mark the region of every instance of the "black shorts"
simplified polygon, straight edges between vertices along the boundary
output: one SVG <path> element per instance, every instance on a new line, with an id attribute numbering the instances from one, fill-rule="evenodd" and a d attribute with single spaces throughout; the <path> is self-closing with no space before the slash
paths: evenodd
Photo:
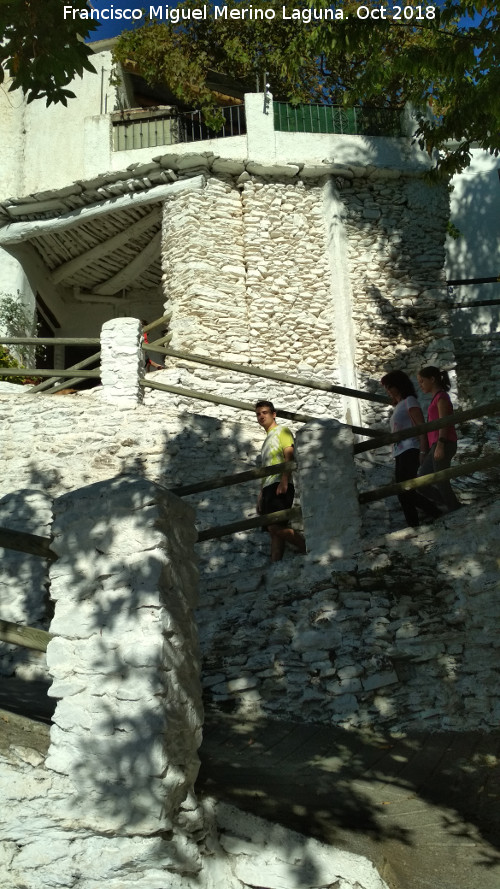
<path id="1" fill-rule="evenodd" d="M 291 508 L 293 503 L 295 490 L 293 483 L 289 483 L 286 494 L 277 494 L 276 492 L 280 482 L 265 486 L 262 490 L 261 514 L 265 515 L 274 512 Z M 285 526 L 287 525 L 287 521 L 276 523 Z M 267 526 L 262 529 L 267 531 Z"/>

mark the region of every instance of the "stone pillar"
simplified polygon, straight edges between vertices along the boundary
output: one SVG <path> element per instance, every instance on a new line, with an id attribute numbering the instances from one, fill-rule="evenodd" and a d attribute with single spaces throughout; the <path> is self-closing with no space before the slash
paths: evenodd
<path id="1" fill-rule="evenodd" d="M 82 488 L 57 499 L 54 505 L 53 548 L 59 558 L 50 568 L 51 594 L 56 604 L 50 631 L 56 635 L 47 649 L 47 662 L 53 681 L 49 694 L 58 699 L 51 731 L 51 743 L 45 766 L 62 775 L 61 821 L 103 832 L 145 836 L 173 830 L 181 823 L 184 839 L 200 829 L 200 815 L 192 792 L 199 765 L 197 750 L 201 742 L 202 713 L 199 652 L 193 612 L 196 602 L 198 576 L 193 546 L 196 539 L 193 510 L 177 498 L 140 479 L 123 477 Z"/>
<path id="2" fill-rule="evenodd" d="M 245 93 L 245 110 L 247 129 L 247 146 L 248 158 L 254 161 L 269 161 L 274 159 L 276 154 L 274 126 L 273 103 L 273 97 L 270 92 L 264 93 Z"/>
<path id="3" fill-rule="evenodd" d="M 104 323 L 101 332 L 101 377 L 104 397 L 106 401 L 127 407 L 142 402 L 143 390 L 139 383 L 144 367 L 144 354 L 141 348 L 141 325 L 138 319 L 132 318 L 115 318 Z"/>
<path id="4" fill-rule="evenodd" d="M 351 431 L 335 420 L 309 422 L 297 432 L 295 453 L 299 469 L 298 473 L 303 521 L 309 558 L 316 562 L 327 563 L 335 559 L 348 557 L 359 548 L 361 522 L 355 478 L 353 451 L 353 437 Z"/>

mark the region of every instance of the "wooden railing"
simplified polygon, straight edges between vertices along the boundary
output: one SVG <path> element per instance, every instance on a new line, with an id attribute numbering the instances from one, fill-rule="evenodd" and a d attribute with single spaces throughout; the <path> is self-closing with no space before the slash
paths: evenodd
<path id="1" fill-rule="evenodd" d="M 500 454 L 492 454 L 451 468 L 406 481 L 383 486 L 359 494 L 358 499 L 361 504 L 381 500 L 416 488 L 429 486 L 450 479 L 474 474 L 500 465 Z M 472 419 L 484 416 L 491 416 L 500 413 L 500 399 L 465 411 L 460 411 L 441 419 L 420 424 L 395 433 L 383 434 L 369 441 L 354 443 L 353 452 L 357 454 L 409 438 L 430 431 L 464 423 Z M 236 474 L 225 476 L 217 476 L 198 483 L 175 488 L 170 491 L 180 497 L 242 483 L 269 475 L 293 471 L 298 465 L 292 461 L 265 467 L 252 469 Z M 266 515 L 240 521 L 232 524 L 205 529 L 198 537 L 199 541 L 206 540 L 270 524 L 270 516 Z M 276 521 L 300 518 L 300 510 L 296 507 L 279 513 L 280 518 L 272 517 Z"/>
<path id="2" fill-rule="evenodd" d="M 0 619 L 0 641 L 33 650 L 46 652 L 48 643 L 54 636 L 46 631 L 36 628 L 21 625 Z"/>

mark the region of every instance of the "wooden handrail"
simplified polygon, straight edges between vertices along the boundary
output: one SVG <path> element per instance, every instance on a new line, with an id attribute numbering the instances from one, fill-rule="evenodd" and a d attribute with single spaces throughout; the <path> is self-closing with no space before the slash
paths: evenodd
<path id="1" fill-rule="evenodd" d="M 46 631 L 36 628 L 24 626 L 0 619 L 0 641 L 34 650 L 45 652 L 49 642 L 54 636 Z"/>
<path id="2" fill-rule="evenodd" d="M 99 345 L 100 341 L 99 337 L 87 338 L 73 338 L 69 337 L 63 338 L 57 338 L 19 337 L 9 337 L 7 338 L 0 338 L 0 345 L 37 345 L 41 346 L 64 345 L 69 345 L 92 346 Z"/>
<path id="3" fill-rule="evenodd" d="M 97 361 L 100 361 L 101 353 L 100 351 L 93 355 L 74 365 L 72 365 L 65 370 L 77 371 L 80 370 Z M 51 389 L 57 384 L 59 378 L 53 377 L 37 385 L 32 391 L 34 394 Z M 71 386 L 82 381 L 83 377 L 77 376 L 65 381 L 66 386 Z M 58 389 L 55 390 L 57 393 Z"/>
<path id="4" fill-rule="evenodd" d="M 457 411 L 452 414 L 442 418 L 413 426 L 409 428 L 393 433 L 381 434 L 373 440 L 366 442 L 356 443 L 353 449 L 355 454 L 371 450 L 392 443 L 418 436 L 428 431 L 444 428 L 453 425 L 459 425 L 473 419 L 486 416 L 491 416 L 500 413 L 500 400 L 496 400 L 470 409 Z"/>
<path id="5" fill-rule="evenodd" d="M 383 486 L 369 491 L 360 493 L 358 499 L 360 503 L 369 503 L 408 491 L 433 485 L 440 482 L 466 475 L 471 475 L 479 471 L 500 465 L 500 454 L 493 454 L 447 469 L 401 482 Z"/>
<path id="6" fill-rule="evenodd" d="M 470 475 L 478 471 L 500 465 L 500 454 L 494 454 L 452 468 L 402 482 L 388 485 L 359 494 L 358 499 L 361 504 L 372 502 L 407 491 L 427 487 L 436 483 L 465 475 Z M 287 520 L 301 518 L 301 512 L 300 507 L 293 507 L 289 509 L 224 525 L 212 527 L 199 532 L 197 542 L 214 539 L 241 531 L 248 530 Z"/>
<path id="7" fill-rule="evenodd" d="M 235 474 L 227 476 L 216 476 L 201 482 L 166 490 L 179 497 L 187 496 L 191 494 L 203 492 L 223 487 L 227 487 L 276 474 L 290 473 L 297 468 L 297 464 L 293 461 L 287 461 L 281 463 L 263 467 L 257 467 Z"/>
<path id="8" fill-rule="evenodd" d="M 58 559 L 58 555 L 50 549 L 51 540 L 48 538 L 0 527 L 0 547 L 9 549 L 45 558 L 54 561 Z"/>
<path id="9" fill-rule="evenodd" d="M 242 374 L 257 376 L 264 379 L 268 379 L 317 390 L 345 395 L 388 405 L 390 401 L 384 396 L 352 388 L 334 385 L 326 382 L 318 382 L 305 377 L 297 377 L 283 373 L 279 373 L 253 365 L 242 365 L 193 353 L 158 347 L 155 351 L 166 356 L 223 369 Z M 143 348 L 147 351 L 150 346 L 143 344 Z"/>
<path id="10" fill-rule="evenodd" d="M 301 512 L 300 507 L 293 507 L 289 509 L 263 515 L 220 526 L 212 527 L 199 532 L 197 542 L 202 542 L 210 539 L 214 539 L 241 531 L 266 526 L 270 524 L 282 522 L 293 519 L 297 519 L 301 517 Z"/>
<path id="11" fill-rule="evenodd" d="M 142 328 L 143 333 L 147 333 L 151 330 L 159 326 L 164 323 L 168 323 L 172 315 L 172 312 L 169 312 L 157 319 L 149 323 Z"/>
<path id="12" fill-rule="evenodd" d="M 0 367 L 0 377 L 26 377 L 33 378 L 37 377 L 71 378 L 74 374 L 74 369 L 49 369 L 16 367 L 12 368 Z M 100 370 L 84 370 L 78 373 L 82 379 L 95 379 L 99 378 L 101 374 Z"/>
<path id="13" fill-rule="evenodd" d="M 173 386 L 148 379 L 142 378 L 139 382 L 142 387 L 156 389 L 189 398 L 193 398 L 206 401 L 213 403 L 226 405 L 239 410 L 244 410 L 255 413 L 255 407 L 254 403 L 241 401 L 207 393 L 202 391 Z M 293 421 L 306 423 L 313 421 L 321 421 L 325 419 L 288 411 L 281 409 L 276 409 L 277 416 Z M 358 427 L 339 422 L 340 426 L 351 429 L 353 433 L 365 436 L 384 436 L 383 432 L 379 430 L 374 430 L 363 427 Z"/>

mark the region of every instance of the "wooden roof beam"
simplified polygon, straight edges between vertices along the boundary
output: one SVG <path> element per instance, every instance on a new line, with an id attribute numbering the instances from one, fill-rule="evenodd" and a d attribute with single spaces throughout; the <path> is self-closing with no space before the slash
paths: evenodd
<path id="1" fill-rule="evenodd" d="M 64 280 L 70 278 L 84 267 L 115 251 L 131 240 L 137 237 L 157 223 L 161 215 L 161 211 L 158 206 L 146 216 L 129 226 L 121 232 L 104 241 L 71 260 L 60 265 L 51 273 L 51 280 L 55 286 Z"/>
<path id="2" fill-rule="evenodd" d="M 101 295 L 113 295 L 130 285 L 131 282 L 137 279 L 148 266 L 160 257 L 161 239 L 162 234 L 160 230 L 148 245 L 125 267 L 122 270 L 102 284 L 93 288 L 94 294 Z"/>
<path id="3" fill-rule="evenodd" d="M 200 175 L 192 178 L 154 187 L 142 192 L 135 192 L 104 200 L 97 204 L 86 206 L 51 219 L 25 221 L 9 224 L 0 228 L 0 246 L 7 248 L 10 245 L 20 244 L 31 238 L 58 233 L 95 219 L 102 215 L 113 213 L 157 202 L 162 202 L 178 194 L 193 191 L 202 190 L 205 185 L 205 178 Z"/>

